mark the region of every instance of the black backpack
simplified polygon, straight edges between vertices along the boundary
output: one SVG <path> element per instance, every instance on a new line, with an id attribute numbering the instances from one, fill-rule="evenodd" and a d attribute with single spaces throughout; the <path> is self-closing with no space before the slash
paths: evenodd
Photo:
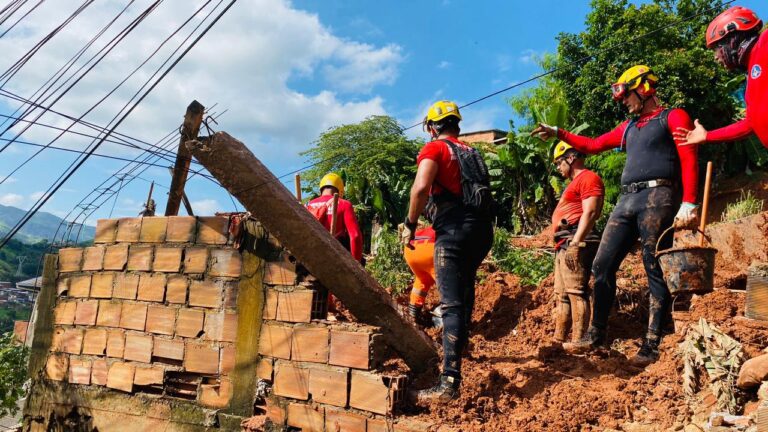
<path id="1" fill-rule="evenodd" d="M 463 205 L 481 215 L 491 216 L 495 213 L 496 207 L 496 203 L 492 196 L 489 177 L 488 169 L 480 153 L 476 149 L 469 147 L 461 148 L 449 140 L 441 140 L 448 145 L 457 157 L 459 164 L 461 177 L 462 197 L 462 201 Z"/>

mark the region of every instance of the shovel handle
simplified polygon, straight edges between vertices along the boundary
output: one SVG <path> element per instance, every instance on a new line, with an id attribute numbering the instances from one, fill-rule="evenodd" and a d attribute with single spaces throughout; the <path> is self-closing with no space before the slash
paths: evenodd
<path id="1" fill-rule="evenodd" d="M 702 234 L 699 244 L 703 247 L 705 237 L 704 232 L 706 227 L 706 223 L 709 207 L 709 203 L 713 165 L 712 161 L 708 161 L 707 165 L 704 190 L 704 195 L 702 205 L 702 211 L 700 225 L 699 230 Z"/>

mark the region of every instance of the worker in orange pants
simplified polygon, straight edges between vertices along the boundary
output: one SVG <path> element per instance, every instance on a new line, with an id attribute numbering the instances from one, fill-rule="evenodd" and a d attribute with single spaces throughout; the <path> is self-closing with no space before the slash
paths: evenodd
<path id="1" fill-rule="evenodd" d="M 404 258 L 414 274 L 415 278 L 409 300 L 408 311 L 409 316 L 417 320 L 425 302 L 425 299 L 429 291 L 435 284 L 434 254 L 435 246 L 435 231 L 430 227 L 416 230 L 414 239 L 410 242 L 413 248 L 407 247 L 404 248 Z"/>

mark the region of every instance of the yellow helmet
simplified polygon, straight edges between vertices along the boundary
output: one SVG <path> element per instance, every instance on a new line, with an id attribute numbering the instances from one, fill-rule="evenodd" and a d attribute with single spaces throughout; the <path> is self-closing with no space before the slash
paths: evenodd
<path id="1" fill-rule="evenodd" d="M 454 116 L 461 120 L 463 120 L 456 103 L 449 101 L 443 101 L 436 101 L 429 109 L 423 123 L 425 125 L 429 122 L 439 121 L 450 116 Z"/>
<path id="2" fill-rule="evenodd" d="M 559 141 L 555 147 L 554 146 L 553 157 L 553 162 L 555 162 L 567 152 L 572 149 L 573 149 L 573 147 L 567 143 L 563 141 Z"/>
<path id="3" fill-rule="evenodd" d="M 341 177 L 335 173 L 328 173 L 321 179 L 319 187 L 321 191 L 325 187 L 329 187 L 327 186 L 333 187 L 337 189 L 340 196 L 343 196 L 344 192 L 344 183 Z"/>
<path id="4" fill-rule="evenodd" d="M 655 92 L 655 87 L 659 80 L 657 76 L 650 67 L 643 65 L 636 65 L 626 70 L 611 87 L 612 95 L 615 100 L 621 100 L 629 91 L 637 89 L 644 96 L 652 96 Z"/>

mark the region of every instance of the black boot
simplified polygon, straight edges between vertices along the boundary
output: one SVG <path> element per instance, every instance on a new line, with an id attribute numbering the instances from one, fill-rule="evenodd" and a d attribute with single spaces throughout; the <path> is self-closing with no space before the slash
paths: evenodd
<path id="1" fill-rule="evenodd" d="M 459 397 L 459 389 L 461 380 L 451 376 L 441 375 L 438 384 L 433 387 L 419 391 L 414 395 L 417 403 L 431 402 L 435 401 L 436 402 L 446 403 Z"/>
<path id="2" fill-rule="evenodd" d="M 644 367 L 658 360 L 659 356 L 659 346 L 662 339 L 658 336 L 645 338 L 641 347 L 637 354 L 631 358 L 629 360 L 632 365 L 640 367 Z"/>
<path id="3" fill-rule="evenodd" d="M 577 341 L 563 343 L 563 350 L 570 353 L 583 353 L 591 350 L 606 349 L 608 348 L 607 343 L 606 330 L 590 326 L 586 336 L 583 338 Z"/>
<path id="4" fill-rule="evenodd" d="M 408 314 L 412 319 L 413 317 L 414 321 L 418 322 L 421 312 L 422 308 L 423 307 L 408 303 Z"/>

